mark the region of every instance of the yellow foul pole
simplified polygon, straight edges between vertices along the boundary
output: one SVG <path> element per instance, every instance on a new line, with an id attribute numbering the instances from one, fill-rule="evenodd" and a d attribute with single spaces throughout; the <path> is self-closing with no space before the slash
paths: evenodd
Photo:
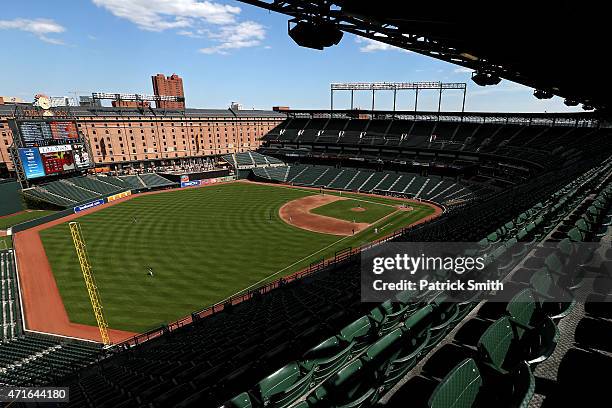
<path id="1" fill-rule="evenodd" d="M 72 237 L 88 293 L 103 343 L 105 345 L 111 345 L 108 333 L 108 325 L 104 316 L 100 297 L 92 271 L 92 268 L 87 255 L 85 243 L 82 234 L 80 224 L 77 222 L 70 222 L 69 225 Z"/>

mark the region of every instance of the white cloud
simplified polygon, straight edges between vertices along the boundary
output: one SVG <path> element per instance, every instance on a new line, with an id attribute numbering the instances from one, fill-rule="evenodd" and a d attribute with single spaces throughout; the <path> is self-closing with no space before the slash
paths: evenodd
<path id="1" fill-rule="evenodd" d="M 356 43 L 361 44 L 360 51 L 368 53 L 370 52 L 385 51 L 393 50 L 398 51 L 410 52 L 401 48 L 368 38 L 356 37 L 355 39 Z"/>
<path id="2" fill-rule="evenodd" d="M 40 36 L 39 39 L 47 43 L 55 45 L 65 45 L 64 41 L 60 39 L 53 38 L 45 36 Z"/>
<path id="3" fill-rule="evenodd" d="M 251 21 L 246 21 L 235 25 L 222 27 L 220 31 L 216 33 L 209 33 L 208 37 L 219 44 L 209 47 L 202 48 L 198 51 L 205 54 L 227 54 L 229 50 L 257 46 L 265 39 L 265 29 L 261 24 Z"/>
<path id="4" fill-rule="evenodd" d="M 216 24 L 232 24 L 235 20 L 235 16 L 241 12 L 239 7 L 225 5 L 209 1 L 185 0 L 92 0 L 95 5 L 106 9 L 116 16 L 131 21 L 142 29 L 152 31 L 163 31 L 169 29 L 184 29 L 201 23 Z"/>
<path id="5" fill-rule="evenodd" d="M 41 40 L 48 43 L 56 45 L 64 45 L 64 42 L 60 39 L 49 37 L 48 34 L 57 34 L 65 32 L 67 30 L 63 26 L 50 19 L 33 19 L 17 18 L 12 20 L 0 20 L 0 30 L 18 30 L 31 33 Z"/>
<path id="6" fill-rule="evenodd" d="M 470 73 L 470 75 L 473 71 L 472 69 L 464 67 L 458 67 L 454 69 L 454 73 Z"/>
<path id="7" fill-rule="evenodd" d="M 265 30 L 263 26 L 253 21 L 238 22 L 237 18 L 241 11 L 239 7 L 226 5 L 207 0 L 92 0 L 94 4 L 109 11 L 117 17 L 128 20 L 143 30 L 158 32 L 172 30 L 178 35 L 194 39 L 206 39 L 212 43 L 208 46 L 198 50 L 205 54 L 226 54 L 231 50 L 242 48 L 257 46 L 261 44 L 265 37 Z"/>

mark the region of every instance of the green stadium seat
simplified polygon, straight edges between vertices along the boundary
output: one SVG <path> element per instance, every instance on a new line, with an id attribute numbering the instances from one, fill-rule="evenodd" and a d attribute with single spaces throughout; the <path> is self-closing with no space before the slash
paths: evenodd
<path id="1" fill-rule="evenodd" d="M 401 329 L 404 333 L 399 352 L 390 363 L 385 374 L 384 385 L 386 389 L 390 389 L 394 385 L 411 369 L 416 365 L 418 358 L 422 356 L 425 346 L 429 343 L 430 335 L 431 318 L 433 314 L 433 306 L 429 305 L 420 309 L 407 318 Z"/>
<path id="2" fill-rule="evenodd" d="M 541 269 L 534 273 L 529 282 L 534 292 L 536 300 L 540 303 L 541 308 L 546 311 L 547 315 L 554 319 L 563 317 L 567 315 L 575 305 L 575 301 L 570 294 L 564 291 L 556 285 L 555 281 L 549 272 L 545 269 Z"/>
<path id="3" fill-rule="evenodd" d="M 458 304 L 454 302 L 446 302 L 447 299 L 445 295 L 441 295 L 434 299 L 432 303 L 434 310 L 434 321 L 430 329 L 431 336 L 425 348 L 426 352 L 432 348 L 451 330 L 454 323 L 456 323 L 459 312 Z"/>
<path id="4" fill-rule="evenodd" d="M 249 395 L 245 391 L 224 404 L 222 408 L 253 408 L 258 406 L 253 404 Z"/>
<path id="5" fill-rule="evenodd" d="M 365 349 L 370 344 L 371 340 L 376 334 L 377 329 L 368 316 L 364 316 L 348 325 L 340 331 L 339 339 L 353 343 L 352 353 L 356 354 Z"/>
<path id="6" fill-rule="evenodd" d="M 374 322 L 378 325 L 379 331 L 379 335 L 383 335 L 396 328 L 398 324 L 404 320 L 408 314 L 414 310 L 415 304 L 412 303 L 404 304 L 388 301 L 384 302 L 379 306 L 372 310 L 369 315 Z"/>
<path id="7" fill-rule="evenodd" d="M 509 388 L 521 402 L 520 406 L 525 406 L 533 395 L 535 388 L 535 379 L 522 354 L 522 349 L 517 340 L 517 336 L 509 317 L 503 317 L 494 322 L 485 332 L 478 342 L 479 361 L 483 364 L 481 370 L 486 369 L 485 377 L 489 376 L 492 380 L 488 383 L 497 385 L 508 384 Z"/>
<path id="8" fill-rule="evenodd" d="M 517 352 L 516 335 L 513 331 L 512 325 L 508 317 L 503 317 L 492 323 L 478 341 L 478 348 L 481 358 L 485 364 L 497 372 L 503 375 L 507 375 L 517 370 L 522 362 L 521 355 Z"/>
<path id="9" fill-rule="evenodd" d="M 434 391 L 428 403 L 429 408 L 469 408 L 477 406 L 477 401 L 483 385 L 483 380 L 476 364 L 474 360 L 470 358 L 459 363 L 438 385 Z"/>
<path id="10" fill-rule="evenodd" d="M 368 370 L 367 363 L 362 359 L 356 359 L 343 368 L 323 383 L 321 387 L 317 388 L 313 396 L 309 398 L 309 405 L 315 407 L 344 407 L 348 408 L 367 407 L 372 405 L 378 399 L 379 395 L 376 378 L 373 371 Z"/>
<path id="11" fill-rule="evenodd" d="M 353 342 L 348 342 L 335 336 L 322 342 L 305 353 L 304 358 L 301 364 L 304 369 L 308 371 L 314 371 L 314 380 L 318 382 L 321 379 L 326 377 L 347 362 L 351 355 L 351 351 L 354 344 Z"/>
<path id="12" fill-rule="evenodd" d="M 495 243 L 499 242 L 501 238 L 497 232 L 493 232 L 487 236 L 487 240 L 491 243 Z"/>
<path id="13" fill-rule="evenodd" d="M 575 227 L 568 232 L 568 236 L 571 241 L 576 242 L 583 242 L 585 239 L 585 235 L 581 232 L 579 228 Z"/>
<path id="14" fill-rule="evenodd" d="M 313 406 L 352 407 L 364 407 L 371 406 L 378 398 L 380 391 L 378 386 L 391 362 L 398 356 L 404 333 L 401 329 L 397 329 L 379 339 L 369 347 L 362 357 L 354 360 L 323 383 L 322 387 L 316 388 Z"/>
<path id="15" fill-rule="evenodd" d="M 297 362 L 292 362 L 262 380 L 257 384 L 256 389 L 260 397 L 262 402 L 265 406 L 281 408 L 288 406 L 304 394 L 313 384 L 313 371 L 302 371 Z"/>
<path id="16" fill-rule="evenodd" d="M 530 289 L 525 289 L 516 295 L 507 305 L 506 311 L 510 317 L 511 322 L 515 325 L 514 329 L 516 336 L 521 343 L 527 354 L 526 361 L 531 364 L 543 361 L 549 357 L 553 352 L 556 346 L 559 335 L 558 329 L 554 322 L 539 307 Z"/>

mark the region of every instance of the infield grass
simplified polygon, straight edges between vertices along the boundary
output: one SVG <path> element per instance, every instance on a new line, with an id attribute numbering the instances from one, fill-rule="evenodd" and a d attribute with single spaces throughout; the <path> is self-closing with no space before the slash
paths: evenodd
<path id="1" fill-rule="evenodd" d="M 381 204 L 367 201 L 348 199 L 336 201 L 330 203 L 311 210 L 311 213 L 359 223 L 366 223 L 370 224 L 392 213 L 397 210 L 393 205 L 387 204 Z M 357 211 L 354 209 L 361 209 Z"/>
<path id="2" fill-rule="evenodd" d="M 418 204 L 412 212 L 400 211 L 380 215 L 371 227 L 353 236 L 345 237 L 310 232 L 287 224 L 278 217 L 278 210 L 286 202 L 317 193 L 300 189 L 240 182 L 194 189 L 179 190 L 137 197 L 79 218 L 109 326 L 118 329 L 140 332 L 180 318 L 224 299 L 244 289 L 291 274 L 320 259 L 331 257 L 339 250 L 370 242 L 431 214 L 434 209 Z M 96 324 L 84 284 L 67 223 L 63 223 L 39 232 L 63 300 L 71 321 L 92 325 Z M 398 203 L 377 197 L 364 197 L 363 206 L 390 208 Z M 146 276 L 149 266 L 153 269 L 154 277 Z"/>

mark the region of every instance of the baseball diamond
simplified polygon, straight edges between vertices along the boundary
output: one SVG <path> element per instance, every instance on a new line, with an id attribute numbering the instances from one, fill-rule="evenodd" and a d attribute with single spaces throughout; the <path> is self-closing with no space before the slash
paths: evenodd
<path id="1" fill-rule="evenodd" d="M 439 212 L 436 205 L 409 201 L 414 211 L 399 211 L 399 200 L 348 193 L 341 197 L 336 193 L 319 194 L 317 190 L 285 187 L 246 182 L 237 182 L 135 197 L 118 205 L 100 209 L 79 218 L 110 328 L 132 332 L 141 332 L 178 319 L 248 288 L 289 275 L 307 267 L 314 261 L 335 256 L 335 252 L 350 247 L 358 247 Z M 88 325 L 96 324 L 82 280 L 80 270 L 66 221 L 39 231 L 64 306 L 71 322 Z M 342 206 L 319 205 L 311 211 L 311 227 L 302 228 L 291 222 L 278 211 L 284 206 L 307 198 L 338 198 Z M 328 217 L 345 225 L 346 234 L 341 231 L 313 232 L 312 228 L 325 224 Z M 357 206 L 364 208 L 365 212 L 351 212 Z M 153 277 L 148 276 L 149 267 L 155 272 Z M 346 221 L 352 217 L 361 222 Z M 355 235 L 349 231 L 353 225 Z M 22 268 L 27 268 L 27 260 Z"/>

